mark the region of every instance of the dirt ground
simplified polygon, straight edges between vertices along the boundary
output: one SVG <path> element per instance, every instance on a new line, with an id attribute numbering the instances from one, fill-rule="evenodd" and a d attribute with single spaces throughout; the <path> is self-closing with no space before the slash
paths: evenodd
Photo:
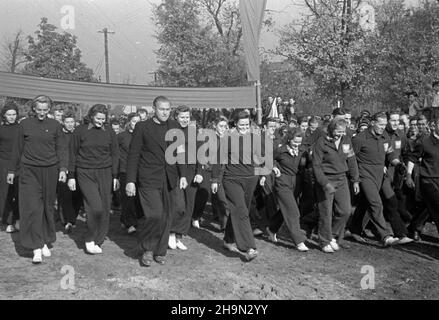
<path id="1" fill-rule="evenodd" d="M 31 265 L 32 253 L 20 247 L 18 232 L 11 235 L 0 231 L 0 299 L 142 299 L 203 300 L 244 299 L 248 300 L 335 299 L 439 299 L 439 238 L 433 225 L 427 225 L 423 242 L 385 249 L 379 247 L 377 242 L 371 241 L 369 246 L 347 241 L 348 247 L 333 255 L 323 254 L 313 242 L 309 244 L 312 249 L 309 253 L 301 253 L 294 249 L 287 236 L 281 236 L 279 244 L 273 244 L 263 237 L 257 238 L 258 258 L 250 263 L 245 262 L 238 254 L 228 252 L 222 249 L 222 236 L 217 230 L 218 225 L 210 220 L 210 215 L 206 216 L 201 229 L 191 229 L 189 236 L 184 238 L 184 243 L 189 247 L 189 251 L 168 251 L 166 264 L 162 266 L 154 263 L 150 268 L 141 267 L 135 256 L 136 236 L 130 236 L 120 227 L 118 211 L 112 215 L 110 234 L 103 247 L 104 255 L 91 256 L 84 253 L 82 237 L 85 231 L 84 221 L 79 221 L 72 234 L 64 235 L 60 230 L 50 258 L 44 258 L 42 265 Z M 366 275 L 361 272 L 364 266 L 373 266 L 374 274 L 369 273 L 367 280 L 363 279 Z M 375 289 L 362 289 L 362 281 L 370 285 L 373 275 Z M 66 267 L 67 275 L 75 281 L 68 282 L 65 277 Z"/>

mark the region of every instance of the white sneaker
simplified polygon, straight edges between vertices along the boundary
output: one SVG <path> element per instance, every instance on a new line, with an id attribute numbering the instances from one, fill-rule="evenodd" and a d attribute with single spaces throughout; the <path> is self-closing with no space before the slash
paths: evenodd
<path id="1" fill-rule="evenodd" d="M 397 245 L 402 244 L 400 245 L 404 244 L 407 244 L 413 242 L 414 240 L 406 236 L 402 238 L 395 244 L 399 244 Z"/>
<path id="2" fill-rule="evenodd" d="M 37 249 L 33 250 L 33 252 L 34 255 L 32 261 L 33 264 L 38 264 L 42 263 L 42 250 L 41 249 Z"/>
<path id="3" fill-rule="evenodd" d="M 278 241 L 276 233 L 271 232 L 271 231 L 268 226 L 266 229 L 266 231 L 268 235 L 269 240 L 275 243 L 279 242 Z"/>
<path id="4" fill-rule="evenodd" d="M 256 258 L 258 254 L 257 250 L 253 249 L 249 249 L 246 253 L 245 256 L 248 262 L 249 261 L 250 261 Z"/>
<path id="5" fill-rule="evenodd" d="M 102 254 L 103 252 L 102 248 L 97 245 L 95 245 L 94 248 L 96 254 Z"/>
<path id="6" fill-rule="evenodd" d="M 200 225 L 199 220 L 193 220 L 192 222 L 192 226 L 195 228 L 200 229 Z"/>
<path id="7" fill-rule="evenodd" d="M 19 231 L 20 229 L 20 223 L 18 219 L 17 221 L 16 221 L 14 226 L 16 231 Z"/>
<path id="8" fill-rule="evenodd" d="M 5 233 L 14 233 L 16 230 L 14 226 L 12 225 L 8 225 L 5 231 L 7 232 Z"/>
<path id="9" fill-rule="evenodd" d="M 392 236 L 389 236 L 384 239 L 383 244 L 386 247 L 391 246 L 397 244 L 399 242 L 399 238 L 396 238 Z"/>
<path id="10" fill-rule="evenodd" d="M 304 244 L 306 243 L 301 242 L 303 243 L 298 244 L 297 246 L 297 250 L 301 252 L 308 252 L 309 250 L 309 248 Z"/>
<path id="11" fill-rule="evenodd" d="M 48 245 L 44 245 L 42 249 L 42 255 L 45 257 L 49 257 L 51 256 L 51 252 L 47 246 Z"/>
<path id="12" fill-rule="evenodd" d="M 179 240 L 177 240 L 176 243 L 176 248 L 178 248 L 180 250 L 185 251 L 189 249 Z"/>
<path id="13" fill-rule="evenodd" d="M 171 233 L 169 237 L 168 244 L 169 249 L 174 250 L 177 248 L 176 240 L 176 236 L 175 233 Z"/>
<path id="14" fill-rule="evenodd" d="M 94 244 L 94 241 L 91 242 L 87 242 L 85 243 L 86 249 L 86 251 L 90 254 L 97 254 L 95 242 Z"/>
<path id="15" fill-rule="evenodd" d="M 332 239 L 332 240 L 330 244 L 330 245 L 334 251 L 339 251 L 340 249 L 340 247 L 337 242 L 336 239 Z"/>
<path id="16" fill-rule="evenodd" d="M 129 233 L 127 234 L 132 234 L 136 232 L 137 231 L 135 227 L 134 226 L 130 226 L 132 227 L 129 227 L 127 231 Z"/>
<path id="17" fill-rule="evenodd" d="M 325 246 L 322 249 L 323 252 L 328 253 L 335 253 L 335 252 L 331 245 L 329 244 Z"/>

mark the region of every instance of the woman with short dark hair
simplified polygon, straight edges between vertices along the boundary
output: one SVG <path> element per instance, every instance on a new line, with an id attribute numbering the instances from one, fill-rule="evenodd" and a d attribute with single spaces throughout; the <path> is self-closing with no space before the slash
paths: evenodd
<path id="1" fill-rule="evenodd" d="M 1 113 L 0 140 L 0 213 L 2 220 L 2 224 L 7 224 L 6 232 L 11 233 L 19 230 L 18 199 L 18 185 L 17 178 L 14 179 L 14 183 L 12 185 L 8 184 L 6 179 L 8 171 L 9 163 L 12 157 L 13 146 L 15 145 L 18 131 L 18 108 L 14 103 L 10 102 L 3 107 Z M 11 211 L 12 213 L 11 222 L 8 221 Z"/>
<path id="2" fill-rule="evenodd" d="M 284 222 L 297 249 L 303 253 L 309 250 L 305 243 L 306 237 L 300 229 L 300 214 L 296 199 L 297 189 L 296 177 L 301 167 L 306 166 L 306 161 L 307 153 L 304 149 L 300 148 L 305 134 L 298 128 L 294 128 L 289 130 L 284 138 L 284 143 L 278 148 L 274 149 L 274 158 L 277 167 L 280 171 L 280 176 L 276 177 L 274 186 L 276 199 L 279 206 L 279 210 L 276 215 L 270 218 L 269 225 L 267 229 L 268 236 L 273 242 L 277 242 L 276 234 Z"/>
<path id="3" fill-rule="evenodd" d="M 85 235 L 85 240 L 86 252 L 90 254 L 98 254 L 102 253 L 101 247 L 109 230 L 112 189 L 117 191 L 119 187 L 119 181 L 117 180 L 119 157 L 119 148 L 117 138 L 115 132 L 109 127 L 104 126 L 108 115 L 106 105 L 98 104 L 92 107 L 88 113 L 89 123 L 82 125 L 75 129 L 70 145 L 69 178 L 68 184 L 71 191 L 76 191 L 76 178 L 83 196 L 85 209 L 87 216 L 87 225 L 88 229 Z"/>

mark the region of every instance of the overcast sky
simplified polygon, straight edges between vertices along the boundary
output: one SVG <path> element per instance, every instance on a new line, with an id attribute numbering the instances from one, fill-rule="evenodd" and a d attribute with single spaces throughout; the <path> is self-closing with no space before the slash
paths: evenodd
<path id="1" fill-rule="evenodd" d="M 0 0 L 0 44 L 4 44 L 5 38 L 11 38 L 20 28 L 27 36 L 34 33 L 41 17 L 47 17 L 50 23 L 60 28 L 62 16 L 61 8 L 66 5 L 72 5 L 75 11 L 75 30 L 66 30 L 78 37 L 78 43 L 83 55 L 83 59 L 89 67 L 95 71 L 95 75 L 105 77 L 103 34 L 97 32 L 106 27 L 116 34 L 109 35 L 110 69 L 111 82 L 120 83 L 129 77 L 132 84 L 146 84 L 153 79 L 152 73 L 157 67 L 155 54 L 152 52 L 158 47 L 153 35 L 155 30 L 151 19 L 152 15 L 152 5 L 162 2 L 159 0 Z M 272 10 L 277 28 L 298 18 L 303 10 L 303 0 L 268 0 L 267 9 Z M 276 45 L 277 39 L 275 35 L 266 33 L 262 35 L 261 46 L 270 49 Z M 418 3 L 419 0 L 405 0 L 409 3 Z"/>

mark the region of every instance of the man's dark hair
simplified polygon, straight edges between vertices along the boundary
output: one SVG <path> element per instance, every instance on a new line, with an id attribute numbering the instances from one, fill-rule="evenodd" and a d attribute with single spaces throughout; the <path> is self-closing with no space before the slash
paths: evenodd
<path id="1" fill-rule="evenodd" d="M 265 123 L 267 126 L 269 122 L 272 122 L 279 123 L 279 119 L 278 118 L 270 117 L 271 118 L 267 118 Z"/>
<path id="2" fill-rule="evenodd" d="M 328 125 L 328 129 L 327 127 L 328 134 L 332 135 L 333 131 L 334 132 L 337 127 L 347 127 L 347 123 L 344 119 L 336 118 L 337 119 L 333 119 Z"/>
<path id="3" fill-rule="evenodd" d="M 319 121 L 316 116 L 312 116 L 309 120 L 308 122 L 310 126 L 311 124 L 312 123 L 317 123 L 318 125 Z"/>
<path id="4" fill-rule="evenodd" d="M 342 116 L 346 114 L 344 110 L 341 108 L 337 108 L 333 110 L 332 114 L 334 117 L 337 116 Z"/>
<path id="5" fill-rule="evenodd" d="M 386 113 L 384 112 L 378 112 L 374 114 L 371 119 L 373 121 L 378 121 L 378 119 L 385 119 L 387 120 L 388 118 Z M 399 112 L 398 113 L 399 115 Z"/>
<path id="6" fill-rule="evenodd" d="M 301 128 L 288 128 L 283 140 L 285 144 L 289 144 L 291 140 L 292 140 L 297 137 L 304 137 L 304 133 L 299 129 Z"/>

